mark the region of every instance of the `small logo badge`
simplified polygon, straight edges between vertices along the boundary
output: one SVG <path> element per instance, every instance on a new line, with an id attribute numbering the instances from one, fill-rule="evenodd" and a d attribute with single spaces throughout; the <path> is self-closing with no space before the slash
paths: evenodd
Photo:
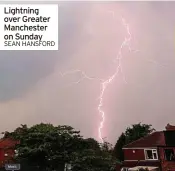
<path id="1" fill-rule="evenodd" d="M 5 164 L 5 170 L 10 171 L 8 170 L 15 171 L 16 170 L 20 170 L 20 164 Z"/>

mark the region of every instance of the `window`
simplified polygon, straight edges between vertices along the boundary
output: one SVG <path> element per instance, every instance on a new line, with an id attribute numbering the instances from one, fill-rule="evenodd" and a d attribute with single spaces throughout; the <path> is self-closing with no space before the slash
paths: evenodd
<path id="1" fill-rule="evenodd" d="M 164 152 L 165 156 L 165 160 L 170 161 L 175 161 L 175 157 L 173 149 L 165 149 Z"/>
<path id="2" fill-rule="evenodd" d="M 148 160 L 157 160 L 158 159 L 157 150 L 155 149 L 145 149 L 145 159 Z"/>

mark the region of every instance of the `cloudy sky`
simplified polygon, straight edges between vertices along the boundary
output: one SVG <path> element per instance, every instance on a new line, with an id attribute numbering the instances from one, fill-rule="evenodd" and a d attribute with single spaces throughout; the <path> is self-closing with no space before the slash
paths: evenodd
<path id="1" fill-rule="evenodd" d="M 130 41 L 131 52 L 126 45 L 122 50 L 122 63 L 123 74 L 120 72 L 105 90 L 103 98 L 103 109 L 105 116 L 104 128 L 102 130 L 102 136 L 112 143 L 114 143 L 121 132 L 129 125 L 140 122 L 151 124 L 158 130 L 164 129 L 167 123 L 175 124 L 175 91 L 173 91 L 175 84 L 174 76 L 175 70 L 175 2 L 86 2 L 72 2 L 67 3 L 59 2 L 59 51 L 0 51 L 0 130 L 12 130 L 22 123 L 30 125 L 42 122 L 47 122 L 55 124 L 65 124 L 70 125 L 81 131 L 85 137 L 93 137 L 99 140 L 98 135 L 98 128 L 102 117 L 98 113 L 99 96 L 101 91 L 101 83 L 99 79 L 109 79 L 114 73 L 118 64 L 115 60 L 121 45 L 125 38 L 129 38 L 128 30 L 122 22 L 122 17 L 124 18 L 129 27 L 132 38 Z M 82 72 L 75 72 L 67 74 L 63 78 L 59 72 L 63 73 L 74 70 L 80 70 L 86 73 L 90 77 L 95 77 L 96 79 L 83 79 L 77 84 L 71 84 L 80 80 Z M 124 74 L 126 81 L 124 83 Z"/>

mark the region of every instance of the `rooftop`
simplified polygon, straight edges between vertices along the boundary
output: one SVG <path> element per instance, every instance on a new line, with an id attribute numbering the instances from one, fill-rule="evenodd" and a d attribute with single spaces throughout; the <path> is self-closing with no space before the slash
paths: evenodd
<path id="1" fill-rule="evenodd" d="M 158 132 L 153 132 L 153 133 L 149 135 L 139 139 L 135 141 L 124 146 L 124 148 L 132 148 L 147 147 L 153 147 L 162 146 L 166 145 L 164 136 L 164 132 L 162 131 Z"/>
<path id="2" fill-rule="evenodd" d="M 167 125 L 165 128 L 167 130 L 163 131 L 158 131 L 154 132 L 151 134 L 149 134 L 149 135 L 139 139 L 124 146 L 124 148 L 134 148 L 153 147 L 162 146 L 166 146 L 166 141 L 165 132 L 167 132 L 166 135 L 169 132 L 174 132 L 175 130 L 175 126 L 168 124 Z"/>

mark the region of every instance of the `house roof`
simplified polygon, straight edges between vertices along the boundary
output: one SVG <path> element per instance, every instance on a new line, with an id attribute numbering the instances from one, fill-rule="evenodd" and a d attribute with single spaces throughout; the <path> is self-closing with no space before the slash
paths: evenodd
<path id="1" fill-rule="evenodd" d="M 135 148 L 150 147 L 164 146 L 166 145 L 165 141 L 164 132 L 162 131 L 158 132 L 153 132 L 153 133 L 149 135 L 139 139 L 124 146 L 123 148 Z"/>
<path id="2" fill-rule="evenodd" d="M 0 139 L 0 148 L 7 148 L 14 147 L 18 142 L 9 138 L 4 138 L 6 139 Z"/>

